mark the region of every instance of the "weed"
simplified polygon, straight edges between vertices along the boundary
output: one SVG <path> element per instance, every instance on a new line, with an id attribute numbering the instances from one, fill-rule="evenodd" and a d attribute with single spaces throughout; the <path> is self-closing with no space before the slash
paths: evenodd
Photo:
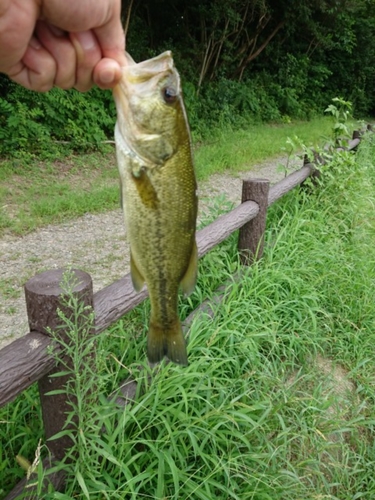
<path id="1" fill-rule="evenodd" d="M 333 143 L 335 147 L 340 146 L 345 146 L 347 142 L 350 137 L 348 122 L 352 119 L 351 114 L 352 107 L 352 103 L 343 99 L 343 98 L 336 97 L 331 100 L 335 104 L 331 104 L 325 109 L 325 113 L 329 114 L 333 117 L 334 121 L 333 128 Z"/>
<path id="2" fill-rule="evenodd" d="M 6 299 L 18 298 L 20 296 L 20 292 L 18 288 L 12 279 L 6 279 L 2 278 L 1 280 L 0 278 L 0 294 Z"/>

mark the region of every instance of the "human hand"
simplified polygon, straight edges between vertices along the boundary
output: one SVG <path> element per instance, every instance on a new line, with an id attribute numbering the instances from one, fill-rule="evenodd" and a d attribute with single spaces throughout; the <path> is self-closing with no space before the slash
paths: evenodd
<path id="1" fill-rule="evenodd" d="M 75 88 L 81 91 L 89 90 L 95 84 L 102 88 L 113 88 L 121 78 L 121 66 L 126 64 L 125 53 L 125 40 L 120 18 L 121 0 L 0 0 L 0 72 L 6 73 L 11 79 L 29 89 L 45 92 L 55 86 L 65 89 Z"/>

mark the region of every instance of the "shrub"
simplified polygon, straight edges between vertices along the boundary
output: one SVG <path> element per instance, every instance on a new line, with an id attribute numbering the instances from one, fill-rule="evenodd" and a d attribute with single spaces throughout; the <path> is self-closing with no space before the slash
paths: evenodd
<path id="1" fill-rule="evenodd" d="M 5 157 L 14 156 L 19 156 L 26 152 L 46 156 L 57 153 L 59 149 L 72 150 L 87 150 L 100 148 L 103 140 L 112 137 L 116 113 L 111 93 L 95 88 L 85 94 L 74 90 L 65 91 L 55 88 L 47 93 L 35 93 L 11 82 L 4 80 L 4 76 L 0 81 L 0 155 Z"/>

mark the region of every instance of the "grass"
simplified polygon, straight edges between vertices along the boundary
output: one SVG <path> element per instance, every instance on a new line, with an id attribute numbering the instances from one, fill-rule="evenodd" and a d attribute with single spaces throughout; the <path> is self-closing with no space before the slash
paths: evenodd
<path id="1" fill-rule="evenodd" d="M 199 148 L 196 152 L 196 167 L 198 179 L 203 180 L 215 173 L 227 170 L 234 172 L 250 168 L 255 164 L 269 158 L 276 157 L 285 152 L 286 140 L 297 136 L 305 145 L 314 147 L 322 144 L 329 135 L 332 127 L 332 120 L 327 117 L 320 117 L 307 122 L 295 122 L 287 124 L 277 125 L 262 124 L 254 125 L 245 130 L 232 131 L 228 130 L 218 132 L 209 143 Z"/>
<path id="2" fill-rule="evenodd" d="M 58 223 L 81 216 L 88 212 L 95 213 L 111 210 L 119 207 L 119 184 L 114 151 L 106 154 L 91 154 L 69 157 L 63 160 L 41 162 L 36 160 L 27 163 L 15 160 L 0 162 L 0 235 L 8 233 L 22 235 L 48 224 Z M 307 122 L 279 125 L 257 125 L 246 130 L 218 132 L 214 135 L 209 143 L 199 145 L 195 152 L 197 176 L 199 180 L 205 179 L 214 172 L 221 172 L 225 170 L 234 171 L 249 169 L 256 163 L 270 157 L 279 155 L 285 145 L 286 137 L 297 135 L 306 142 L 321 143 L 323 135 L 328 134 L 331 121 L 327 118 L 320 118 Z"/>
<path id="3" fill-rule="evenodd" d="M 374 437 L 375 415 L 375 372 L 373 350 L 375 339 L 374 266 L 375 258 L 374 189 L 375 185 L 374 164 L 375 142 L 369 140 L 361 146 L 357 158 L 350 154 L 341 154 L 326 167 L 321 187 L 295 190 L 269 209 L 264 258 L 246 271 L 240 283 L 231 282 L 221 303 L 216 306 L 214 319 L 203 313 L 195 317 L 189 332 L 189 367 L 162 364 L 153 372 L 145 364 L 145 337 L 149 315 L 149 302 L 145 302 L 97 338 L 97 365 L 91 368 L 83 362 L 84 343 L 73 342 L 75 369 L 83 376 L 69 389 L 78 395 L 82 430 L 76 443 L 77 458 L 73 463 L 62 465 L 70 476 L 65 494 L 47 493 L 45 499 L 107 499 L 281 500 L 369 500 L 375 498 L 375 456 Z M 14 460 L 17 453 L 32 461 L 42 432 L 36 388 L 32 387 L 0 411 L 0 486 L 0 499 L 25 473 Z M 214 296 L 218 285 L 229 280 L 238 267 L 236 239 L 233 235 L 201 260 L 197 289 L 189 299 L 181 299 L 180 310 L 183 319 L 205 298 Z M 129 373 L 139 382 L 136 401 L 120 411 L 101 396 L 99 401 L 82 398 L 90 384 L 97 385 L 99 394 L 110 394 Z"/>
<path id="4" fill-rule="evenodd" d="M 2 186 L 0 193 L 0 233 L 10 232 L 14 234 L 21 235 L 36 229 L 46 224 L 62 222 L 89 213 L 102 212 L 119 206 L 119 189 L 118 174 L 114 154 L 88 154 L 75 157 L 69 157 L 65 161 L 47 162 L 34 161 L 29 164 L 19 163 L 15 160 L 9 161 L 2 161 L 0 165 L 0 179 Z"/>

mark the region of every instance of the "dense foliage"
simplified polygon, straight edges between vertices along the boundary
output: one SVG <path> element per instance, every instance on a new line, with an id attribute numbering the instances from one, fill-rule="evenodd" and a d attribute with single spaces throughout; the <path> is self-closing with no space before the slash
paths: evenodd
<path id="1" fill-rule="evenodd" d="M 100 146 L 102 141 L 113 135 L 115 108 L 110 91 L 101 91 L 97 87 L 86 94 L 82 94 L 74 90 L 66 91 L 56 88 L 44 94 L 29 91 L 3 77 L 0 81 L 0 154 L 4 156 L 21 156 L 25 151 L 40 154 L 57 154 L 63 145 L 66 149 L 85 150 Z"/>
<path id="2" fill-rule="evenodd" d="M 292 118 L 308 118 L 316 113 L 322 113 L 332 97 L 339 96 L 352 102 L 354 114 L 363 116 L 374 111 L 375 43 L 373 35 L 375 27 L 375 2 L 371 0 L 298 0 L 193 0 L 187 3 L 180 0 L 123 0 L 123 17 L 127 32 L 127 48 L 136 60 L 147 58 L 167 49 L 172 49 L 184 82 L 185 98 L 193 131 L 198 138 L 214 127 L 223 125 L 237 128 L 249 121 L 288 121 Z M 64 92 L 56 89 L 44 95 L 37 95 L 10 83 L 3 75 L 0 80 L 0 154 L 7 155 L 26 150 L 38 153 L 56 146 L 56 141 L 68 141 L 73 149 L 96 148 L 104 138 L 112 138 L 115 113 L 110 92 L 94 90 L 84 95 L 74 91 Z"/>
<path id="3" fill-rule="evenodd" d="M 299 0 L 292 2 L 285 0 L 194 0 L 188 3 L 179 0 L 137 1 L 133 4 L 129 29 L 128 48 L 136 57 L 143 58 L 169 47 L 173 49 L 180 69 L 192 87 L 188 93 L 188 104 L 192 90 L 200 94 L 199 103 L 196 99 L 196 109 L 202 110 L 200 117 L 217 124 L 217 114 L 223 115 L 225 120 L 238 120 L 238 114 L 268 120 L 281 119 L 284 115 L 295 117 L 308 117 L 315 112 L 321 112 L 332 97 L 339 95 L 353 102 L 357 115 L 372 112 L 374 96 L 375 58 L 375 44 L 373 38 L 375 23 L 375 3 L 371 0 L 350 1 L 346 0 Z"/>

